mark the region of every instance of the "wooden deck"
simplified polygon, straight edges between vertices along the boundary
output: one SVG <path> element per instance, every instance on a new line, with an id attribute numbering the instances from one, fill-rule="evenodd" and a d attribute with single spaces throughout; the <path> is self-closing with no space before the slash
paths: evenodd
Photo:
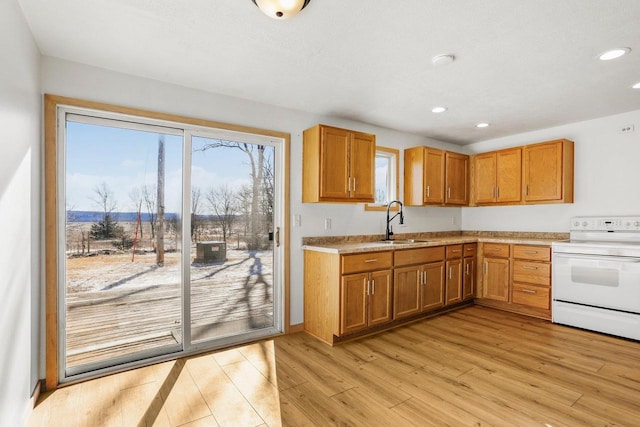
<path id="1" fill-rule="evenodd" d="M 180 284 L 159 284 L 121 289 L 117 287 L 105 290 L 73 293 L 67 296 L 67 367 L 75 366 L 150 349 L 177 344 L 182 340 Z M 234 263 L 234 274 L 227 274 L 223 282 L 214 275 L 210 278 L 196 278 L 191 284 L 192 330 L 193 341 L 200 341 L 273 325 L 273 301 L 272 276 L 270 270 L 256 272 L 252 262 Z"/>

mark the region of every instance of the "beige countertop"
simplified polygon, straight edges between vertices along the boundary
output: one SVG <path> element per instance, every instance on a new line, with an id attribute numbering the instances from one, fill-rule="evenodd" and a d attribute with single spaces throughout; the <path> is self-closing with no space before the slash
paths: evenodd
<path id="1" fill-rule="evenodd" d="M 500 243 L 534 245 L 551 245 L 552 242 L 562 240 L 563 236 L 556 238 L 537 238 L 533 236 L 486 236 L 460 235 L 458 236 L 443 236 L 420 238 L 414 242 L 388 243 L 381 241 L 363 241 L 359 242 L 350 240 L 345 242 L 337 242 L 317 244 L 304 244 L 301 249 L 312 251 L 343 254 L 347 254 L 365 252 L 374 252 L 392 250 L 399 250 L 415 248 L 428 247 L 478 242 L 487 243 Z M 398 240 L 406 240 L 399 237 Z"/>

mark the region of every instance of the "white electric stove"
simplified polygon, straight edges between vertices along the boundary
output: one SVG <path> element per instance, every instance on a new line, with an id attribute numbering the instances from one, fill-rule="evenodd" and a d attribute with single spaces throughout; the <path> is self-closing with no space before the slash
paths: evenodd
<path id="1" fill-rule="evenodd" d="M 570 240 L 553 243 L 552 276 L 552 322 L 615 335 L 640 341 L 640 216 L 613 216 L 611 217 L 576 217 L 571 219 Z"/>

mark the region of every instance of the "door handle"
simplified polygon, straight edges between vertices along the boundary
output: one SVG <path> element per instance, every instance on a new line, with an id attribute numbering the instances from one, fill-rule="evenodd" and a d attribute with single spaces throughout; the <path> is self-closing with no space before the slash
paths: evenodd
<path id="1" fill-rule="evenodd" d="M 276 227 L 276 236 L 275 234 L 276 240 L 276 247 L 280 247 L 280 227 Z"/>
<path id="2" fill-rule="evenodd" d="M 368 295 L 370 295 L 370 280 L 367 280 L 367 284 L 366 293 Z"/>
<path id="3" fill-rule="evenodd" d="M 355 193 L 356 189 L 356 177 L 353 177 L 353 190 Z"/>
<path id="4" fill-rule="evenodd" d="M 375 295 L 375 281 L 373 278 L 371 281 L 371 286 L 372 290 L 371 291 L 371 295 Z"/>
<path id="5" fill-rule="evenodd" d="M 451 187 L 448 187 L 448 197 L 450 200 L 451 196 Z"/>
<path id="6" fill-rule="evenodd" d="M 428 199 L 430 196 L 430 185 L 428 185 L 426 189 L 426 195 Z"/>
<path id="7" fill-rule="evenodd" d="M 467 275 L 469 275 L 469 264 L 466 264 L 465 268 L 466 274 Z"/>
<path id="8" fill-rule="evenodd" d="M 449 278 L 451 281 L 452 277 L 452 267 L 449 267 Z"/>

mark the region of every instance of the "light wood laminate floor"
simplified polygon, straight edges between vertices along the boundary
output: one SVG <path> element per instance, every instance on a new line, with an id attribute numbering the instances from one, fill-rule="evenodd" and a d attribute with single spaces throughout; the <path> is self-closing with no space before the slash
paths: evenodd
<path id="1" fill-rule="evenodd" d="M 238 348 L 155 365 L 86 382 L 43 394 L 30 420 L 29 426 L 299 426 L 345 425 L 364 426 L 492 425 L 525 426 L 640 425 L 640 343 L 552 324 L 547 322 L 478 306 L 474 306 L 331 348 L 302 332 Z"/>

